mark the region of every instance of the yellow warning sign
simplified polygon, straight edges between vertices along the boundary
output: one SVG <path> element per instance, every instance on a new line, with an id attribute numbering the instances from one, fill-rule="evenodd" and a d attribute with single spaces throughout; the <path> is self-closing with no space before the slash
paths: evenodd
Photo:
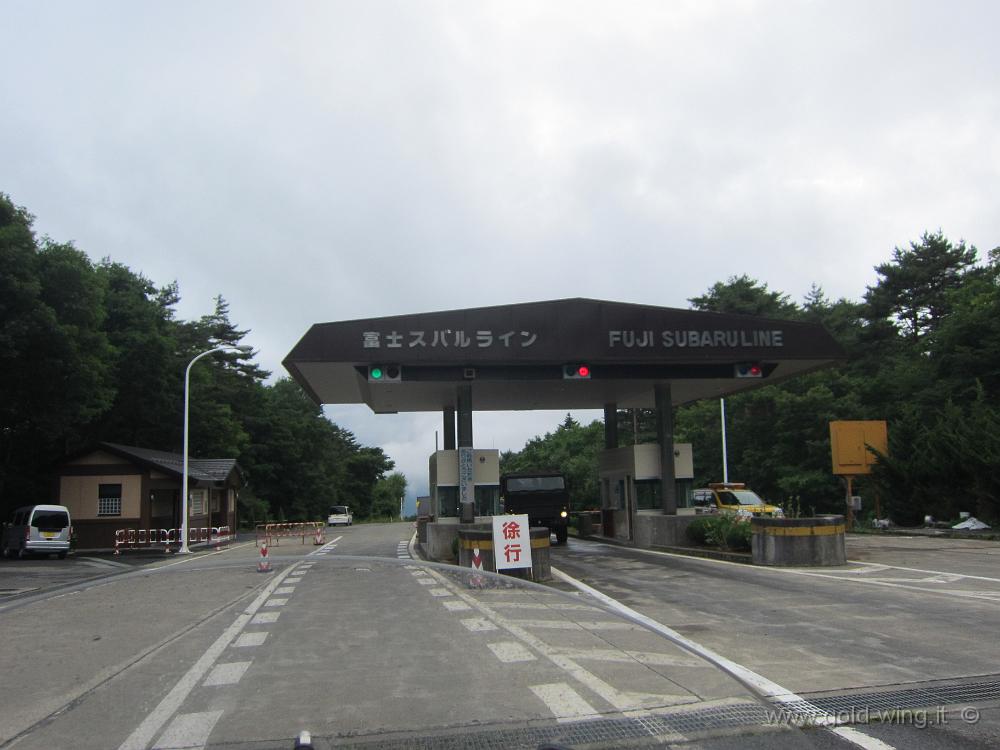
<path id="1" fill-rule="evenodd" d="M 830 421 L 830 430 L 833 473 L 839 475 L 868 475 L 877 458 L 865 447 L 869 446 L 883 454 L 888 454 L 887 423 L 881 419 L 867 421 Z"/>

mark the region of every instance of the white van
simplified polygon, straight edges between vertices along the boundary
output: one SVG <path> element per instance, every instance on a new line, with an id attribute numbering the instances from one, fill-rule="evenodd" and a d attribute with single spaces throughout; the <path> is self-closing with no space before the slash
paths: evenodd
<path id="1" fill-rule="evenodd" d="M 19 508 L 15 511 L 11 522 L 4 524 L 0 546 L 4 557 L 9 558 L 15 554 L 20 558 L 25 558 L 29 553 L 50 554 L 57 554 L 60 559 L 65 558 L 70 548 L 72 529 L 69 511 L 64 505 L 34 505 Z"/>
<path id="2" fill-rule="evenodd" d="M 348 506 L 341 506 L 332 506 L 328 515 L 327 524 L 329 526 L 342 525 L 351 526 L 353 522 L 353 516 Z"/>

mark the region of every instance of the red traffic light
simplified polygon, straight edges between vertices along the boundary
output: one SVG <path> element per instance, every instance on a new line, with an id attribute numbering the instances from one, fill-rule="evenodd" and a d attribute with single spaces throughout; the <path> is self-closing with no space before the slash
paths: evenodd
<path id="1" fill-rule="evenodd" d="M 571 365 L 564 365 L 563 370 L 563 379 L 590 379 L 591 375 L 591 370 L 588 365 L 580 364 L 575 364 Z"/>
<path id="2" fill-rule="evenodd" d="M 737 378 L 763 378 L 763 371 L 762 366 L 758 363 L 742 363 L 734 366 L 734 376 Z"/>

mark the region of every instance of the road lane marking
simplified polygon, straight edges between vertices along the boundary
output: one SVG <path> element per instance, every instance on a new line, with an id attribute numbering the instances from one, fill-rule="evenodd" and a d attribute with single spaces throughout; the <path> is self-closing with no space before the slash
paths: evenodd
<path id="1" fill-rule="evenodd" d="M 480 632 L 493 631 L 498 629 L 497 625 L 485 618 L 469 618 L 460 620 L 462 625 L 472 632 Z"/>
<path id="2" fill-rule="evenodd" d="M 865 734 L 857 729 L 851 727 L 841 726 L 828 729 L 846 741 L 854 744 L 866 750 L 895 750 L 894 747 L 874 737 Z"/>
<path id="3" fill-rule="evenodd" d="M 242 662 L 235 662 L 216 664 L 208 675 L 203 684 L 205 686 L 219 686 L 237 684 L 250 665 L 251 661 L 244 661 Z"/>
<path id="4" fill-rule="evenodd" d="M 516 609 L 539 610 L 546 610 L 587 611 L 597 613 L 603 612 L 599 608 L 585 604 L 574 604 L 558 602 L 547 603 L 537 602 L 511 602 L 495 601 L 490 603 L 490 606 L 499 609 Z"/>
<path id="5" fill-rule="evenodd" d="M 470 606 L 464 602 L 453 599 L 449 599 L 442 602 L 446 609 L 450 611 L 464 611 L 471 610 Z"/>
<path id="6" fill-rule="evenodd" d="M 232 645 L 240 648 L 258 646 L 263 644 L 269 634 L 265 631 L 260 631 L 256 632 L 245 632 L 240 635 Z"/>
<path id="7" fill-rule="evenodd" d="M 437 597 L 448 597 L 452 596 L 452 592 L 445 588 L 434 588 L 432 589 L 428 589 L 428 591 L 432 596 Z"/>
<path id="8" fill-rule="evenodd" d="M 287 578 L 285 582 L 291 584 L 297 584 L 301 582 L 304 572 L 297 577 L 291 577 Z"/>
<path id="9" fill-rule="evenodd" d="M 620 691 L 570 658 L 561 654 L 558 648 L 537 637 L 526 629 L 507 620 L 484 603 L 455 587 L 454 593 L 457 597 L 485 615 L 493 622 L 549 661 L 579 683 L 593 692 L 626 717 L 641 719 L 650 715 L 650 711 L 637 704 L 634 695 Z M 686 695 L 661 695 L 661 704 L 675 705 L 698 701 L 698 697 L 690 693 Z M 440 580 L 443 585 L 454 586 L 451 582 L 438 572 L 433 570 L 429 574 Z"/>
<path id="10" fill-rule="evenodd" d="M 515 641 L 488 643 L 488 647 L 501 662 L 508 663 L 524 662 L 537 660 L 537 657 L 521 644 Z"/>
<path id="11" fill-rule="evenodd" d="M 586 621 L 564 620 L 509 620 L 510 623 L 521 627 L 544 629 L 579 630 L 594 631 L 609 630 L 629 630 L 633 631 L 642 630 L 642 628 L 630 622 L 618 621 Z"/>
<path id="12" fill-rule="evenodd" d="M 591 718 L 597 718 L 601 715 L 566 683 L 552 683 L 550 684 L 530 686 L 530 690 L 543 701 L 560 723 Z"/>
<path id="13" fill-rule="evenodd" d="M 836 727 L 836 717 L 823 711 L 803 698 L 744 666 L 730 660 L 655 620 L 553 567 L 550 572 L 557 578 L 592 596 L 616 611 L 660 634 L 679 647 L 704 659 L 736 679 L 752 691 L 766 700 L 786 706 L 788 711 L 827 729 L 845 729 L 845 727 Z M 869 750 L 877 750 L 874 746 L 863 744 L 853 737 L 851 732 L 836 732 L 842 739 Z M 894 750 L 891 746 L 885 745 L 881 750 Z M 866 740 L 873 739 L 858 732 Z"/>
<path id="14" fill-rule="evenodd" d="M 647 666 L 678 666 L 696 668 L 714 669 L 713 665 L 695 657 L 683 654 L 678 656 L 656 652 L 626 651 L 615 649 L 582 649 L 567 647 L 558 647 L 555 652 L 576 660 L 627 663 L 637 662 Z"/>
<path id="15" fill-rule="evenodd" d="M 262 605 L 296 566 L 293 565 L 274 578 L 222 634 L 203 653 L 199 658 L 177 683 L 122 744 L 118 750 L 145 750 L 155 735 L 176 712 L 219 657 L 255 616 Z M 265 614 L 272 614 L 277 618 L 278 612 Z"/>
<path id="16" fill-rule="evenodd" d="M 833 581 L 897 588 L 950 597 L 983 601 L 997 601 L 996 597 L 1000 592 L 945 590 L 882 581 L 859 577 L 866 573 L 857 569 L 847 570 L 837 573 L 818 573 L 799 569 L 770 566 L 749 566 L 745 563 L 695 557 L 688 555 L 629 547 L 629 551 L 649 555 L 683 559 L 691 562 L 733 566 L 762 573 L 780 574 L 817 577 Z M 847 562 L 857 565 L 880 565 L 879 570 L 892 569 L 939 575 L 959 575 L 964 578 L 1000 583 L 1000 579 L 980 576 L 946 573 L 942 571 L 936 571 L 853 561 Z M 584 542 L 585 545 L 615 549 L 617 546 L 596 542 Z M 581 549 L 582 554 L 588 554 Z"/>
<path id="17" fill-rule="evenodd" d="M 255 615 L 250 622 L 250 624 L 270 624 L 276 622 L 281 614 L 280 611 L 271 611 L 269 612 L 261 612 Z"/>
<path id="18" fill-rule="evenodd" d="M 293 586 L 284 586 L 276 589 L 273 593 L 276 595 L 289 595 L 294 593 L 295 587 Z"/>
<path id="19" fill-rule="evenodd" d="M 424 585 L 434 585 L 436 582 L 432 578 L 424 576 L 426 577 L 416 577 L 415 579 L 419 584 Z"/>
<path id="20" fill-rule="evenodd" d="M 279 607 L 283 606 L 288 603 L 288 598 L 275 597 L 268 600 L 263 606 L 266 607 Z"/>
<path id="21" fill-rule="evenodd" d="M 214 726 L 224 711 L 210 711 L 206 712 L 181 714 L 174 719 L 154 746 L 152 750 L 190 750 L 204 747 Z"/>

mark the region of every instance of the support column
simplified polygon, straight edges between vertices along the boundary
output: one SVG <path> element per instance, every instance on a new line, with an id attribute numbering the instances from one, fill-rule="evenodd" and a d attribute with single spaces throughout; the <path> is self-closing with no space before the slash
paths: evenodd
<path id="1" fill-rule="evenodd" d="M 455 408 L 448 406 L 443 409 L 443 422 L 444 429 L 443 431 L 444 441 L 443 450 L 454 450 L 456 447 L 456 417 Z"/>
<path id="2" fill-rule="evenodd" d="M 613 403 L 604 405 L 604 427 L 605 449 L 614 449 L 618 447 L 617 405 Z"/>
<path id="3" fill-rule="evenodd" d="M 463 453 L 471 453 L 473 449 L 472 406 L 471 384 L 462 384 L 457 387 L 458 421 L 457 439 L 458 445 L 460 496 L 464 482 L 470 501 L 460 503 L 460 523 L 475 523 L 474 483 L 471 476 L 464 479 L 462 465 Z M 469 460 L 469 471 L 472 472 L 470 455 Z"/>
<path id="4" fill-rule="evenodd" d="M 654 385 L 654 398 L 656 413 L 656 420 L 657 438 L 660 451 L 661 473 L 661 496 L 663 513 L 667 515 L 676 515 L 677 509 L 676 480 L 674 466 L 674 420 L 670 384 Z"/>
<path id="5" fill-rule="evenodd" d="M 472 396 L 471 392 L 472 388 L 471 384 L 462 384 L 457 387 L 458 405 L 458 447 L 473 447 L 472 407 Z"/>

